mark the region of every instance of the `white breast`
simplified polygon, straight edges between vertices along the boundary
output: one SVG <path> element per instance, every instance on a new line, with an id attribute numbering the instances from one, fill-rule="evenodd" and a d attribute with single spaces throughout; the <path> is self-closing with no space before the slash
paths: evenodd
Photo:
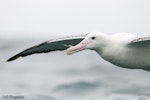
<path id="1" fill-rule="evenodd" d="M 111 63 L 121 67 L 129 68 L 134 69 L 150 69 L 150 53 L 148 53 L 150 50 L 149 46 L 148 48 L 140 48 L 138 49 L 133 47 L 129 47 L 128 44 L 130 42 L 135 38 L 136 38 L 138 37 L 132 34 L 120 33 L 122 34 L 118 34 L 112 35 L 112 36 L 110 40 L 110 44 L 106 46 L 102 53 L 98 52 L 102 57 L 103 58 L 108 61 L 111 62 Z"/>

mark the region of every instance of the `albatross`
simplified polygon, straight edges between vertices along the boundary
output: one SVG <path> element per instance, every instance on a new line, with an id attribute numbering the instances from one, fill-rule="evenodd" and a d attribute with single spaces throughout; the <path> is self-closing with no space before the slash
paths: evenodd
<path id="1" fill-rule="evenodd" d="M 18 58 L 23 57 L 37 53 L 45 53 L 58 50 L 66 50 L 66 53 L 69 55 L 87 49 L 93 50 L 97 52 L 103 59 L 111 63 L 120 67 L 132 69 L 142 69 L 150 71 L 150 37 L 141 37 L 131 33 L 125 33 L 125 32 L 113 34 L 114 35 L 110 35 L 99 32 L 90 32 L 92 33 L 82 35 L 65 37 L 65 38 L 54 39 L 49 41 L 44 42 L 38 45 L 36 45 L 25 50 L 19 53 L 7 60 L 8 62 L 11 61 L 15 60 Z"/>

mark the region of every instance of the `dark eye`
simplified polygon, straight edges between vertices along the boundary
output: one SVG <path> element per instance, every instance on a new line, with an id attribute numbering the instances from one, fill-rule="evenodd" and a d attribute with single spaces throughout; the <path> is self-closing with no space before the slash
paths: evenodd
<path id="1" fill-rule="evenodd" d="M 92 40 L 96 39 L 94 38 L 96 37 L 91 37 Z"/>

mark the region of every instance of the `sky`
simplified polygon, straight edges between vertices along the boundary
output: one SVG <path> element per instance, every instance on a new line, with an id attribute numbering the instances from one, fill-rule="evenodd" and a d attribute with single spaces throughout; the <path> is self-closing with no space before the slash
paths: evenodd
<path id="1" fill-rule="evenodd" d="M 83 34 L 96 31 L 98 32 L 102 32 L 108 34 L 112 34 L 120 32 L 129 32 L 134 33 L 138 35 L 144 35 L 142 34 L 150 35 L 150 0 L 0 0 L 0 37 L 30 37 L 34 38 L 39 37 L 44 37 L 65 36 L 79 34 Z"/>

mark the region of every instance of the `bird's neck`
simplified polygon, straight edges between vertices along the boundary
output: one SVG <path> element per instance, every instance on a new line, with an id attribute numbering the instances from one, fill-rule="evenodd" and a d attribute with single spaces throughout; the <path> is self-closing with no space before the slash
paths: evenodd
<path id="1" fill-rule="evenodd" d="M 107 48 L 110 47 L 110 46 L 112 42 L 112 41 L 109 35 L 104 34 L 101 40 L 100 39 L 100 43 L 99 46 L 94 50 L 101 55 L 102 55 Z"/>

